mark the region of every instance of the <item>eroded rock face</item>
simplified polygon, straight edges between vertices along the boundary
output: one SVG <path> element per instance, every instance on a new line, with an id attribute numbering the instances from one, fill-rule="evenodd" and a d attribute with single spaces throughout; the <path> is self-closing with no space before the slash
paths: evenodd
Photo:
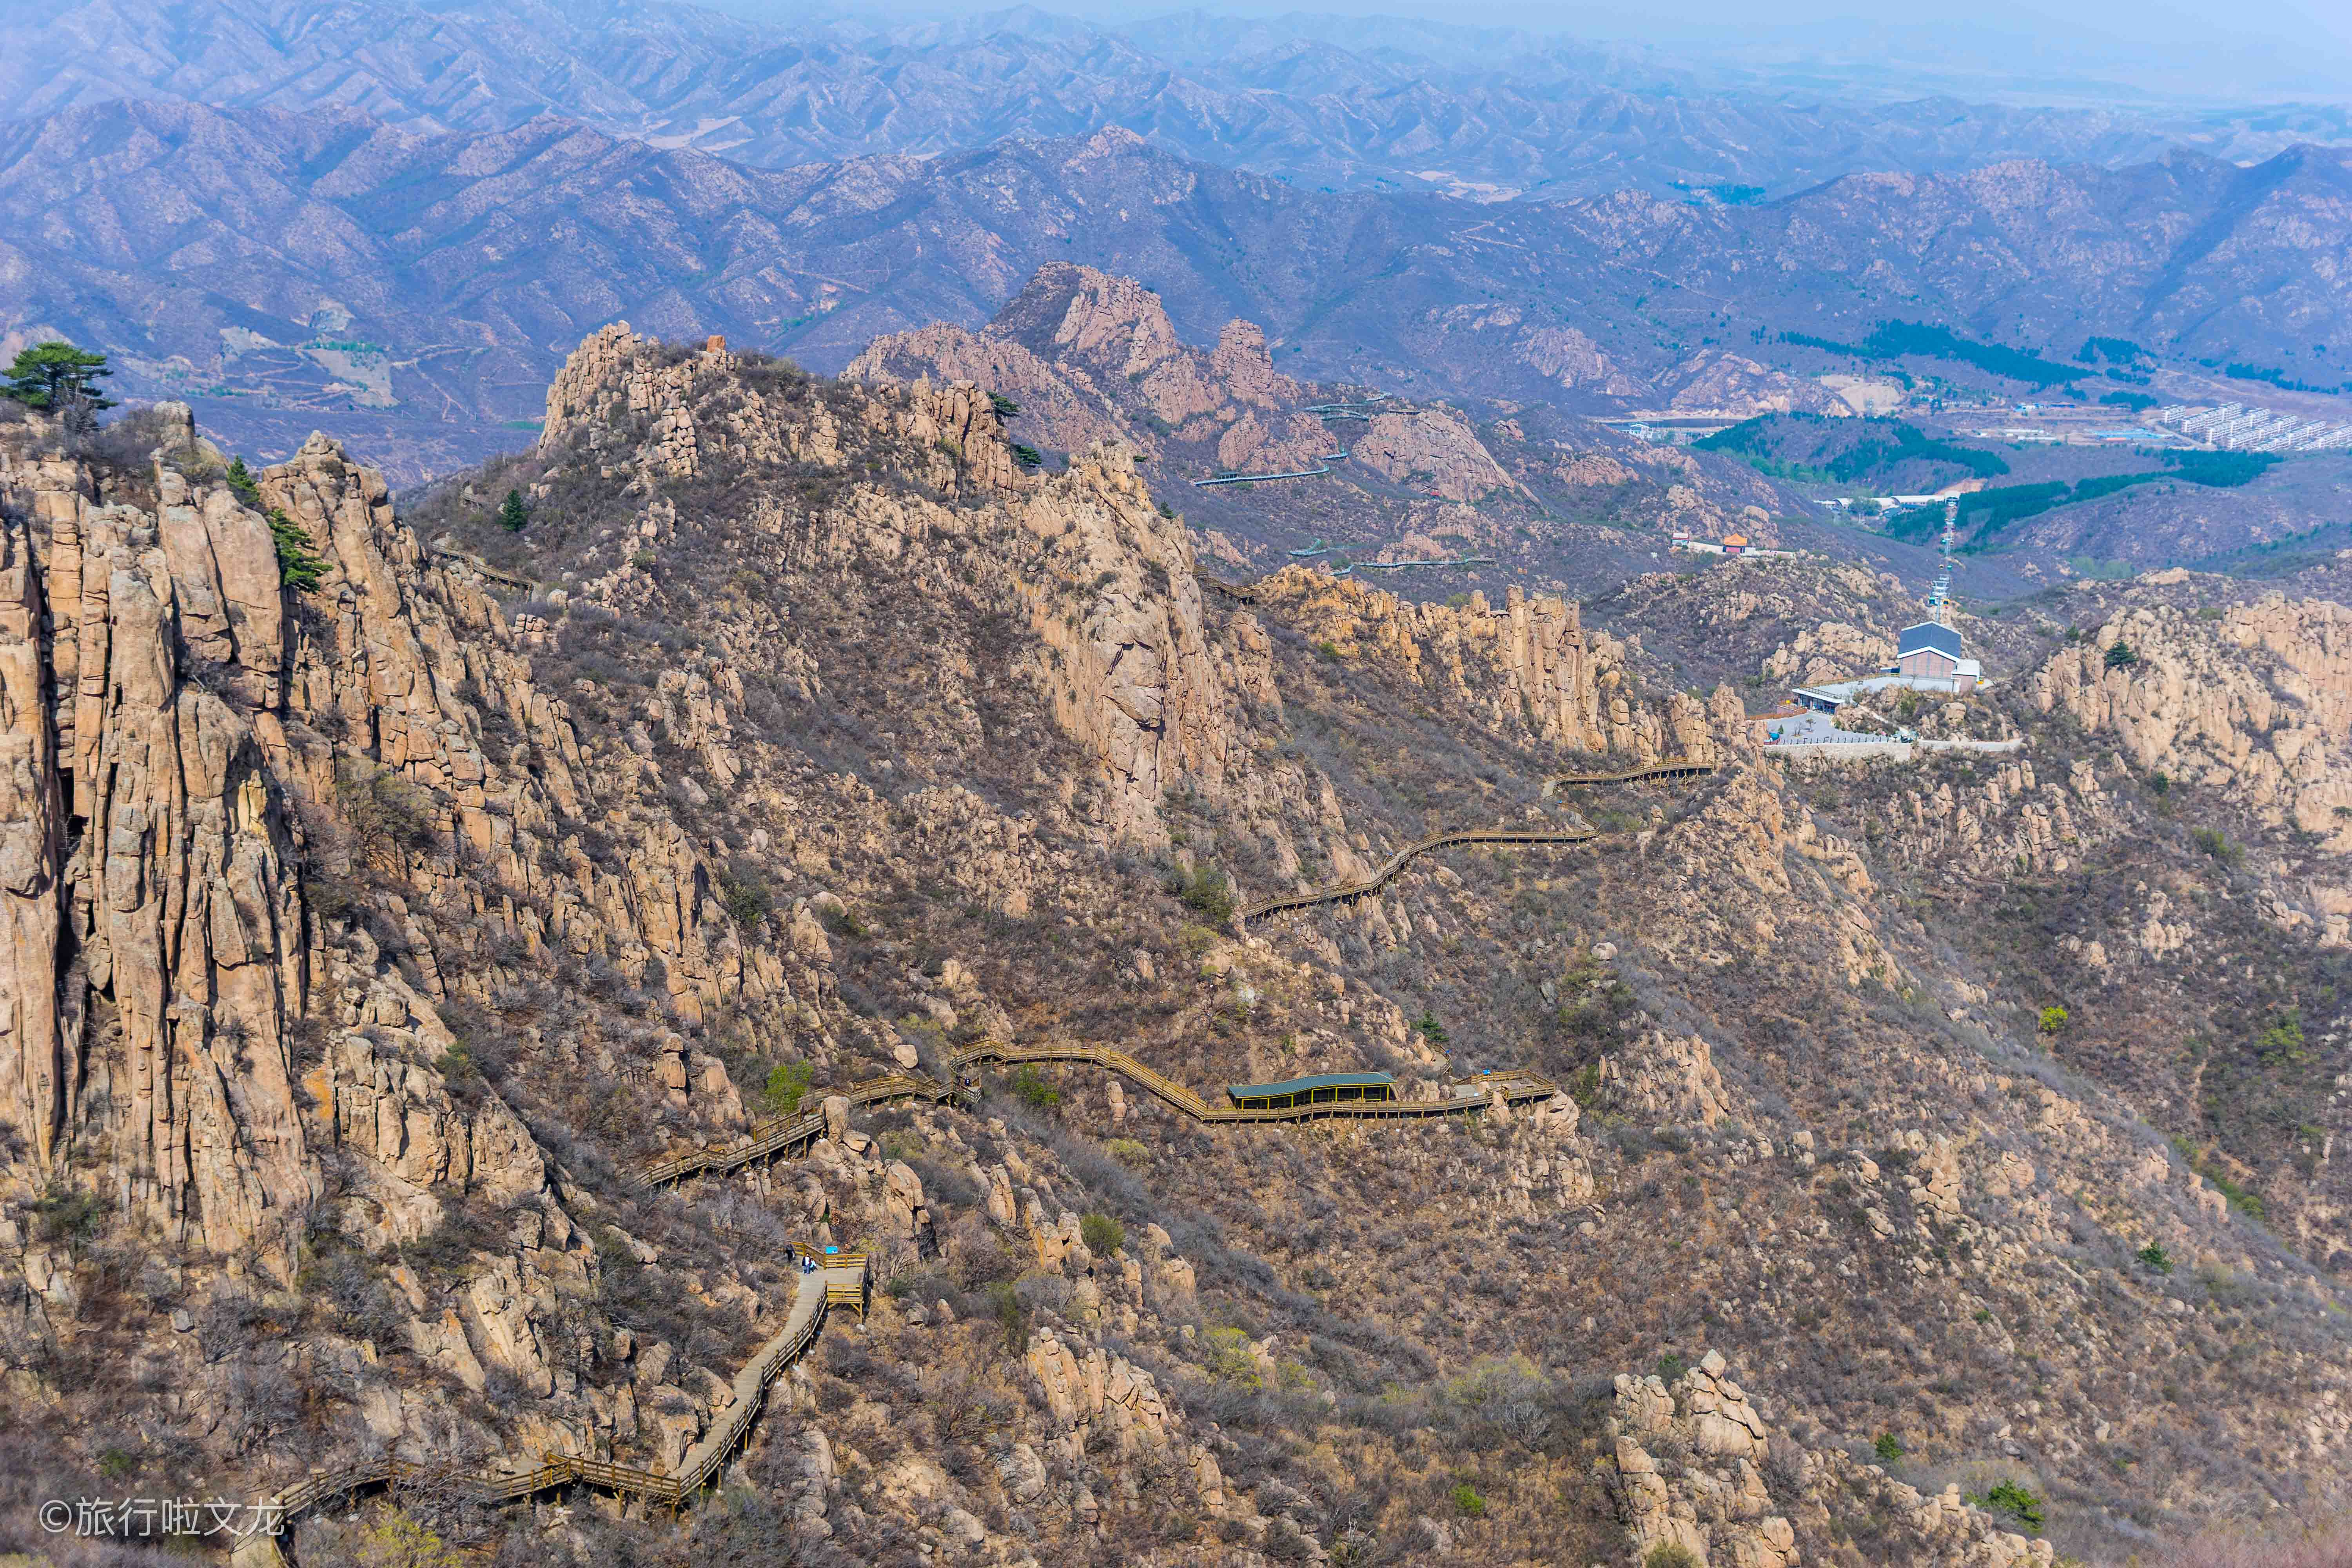
<path id="1" fill-rule="evenodd" d="M 0 1052 L 1 1111 L 35 1154 L 28 1178 L 45 1179 L 87 1116 L 125 1201 L 172 1233 L 224 1250 L 260 1241 L 283 1260 L 288 1218 L 316 1189 L 291 1092 L 287 1026 L 301 1011 L 307 981 L 303 906 L 291 868 L 295 830 L 249 703 L 275 699 L 283 678 L 282 616 L 257 584 L 278 574 L 267 523 L 217 484 L 200 487 L 159 464 L 155 510 L 98 504 L 87 473 L 68 460 L 20 463 L 0 454 L 0 484 L 29 504 L 1 525 L 0 694 L 5 705 L 8 820 L 0 868 L 10 940 L 0 956 L 12 1026 Z"/>
<path id="2" fill-rule="evenodd" d="M 1642 390 L 1591 338 L 1571 327 L 1535 322 L 1519 307 L 1504 304 L 1465 305 L 1432 309 L 1426 315 L 1427 325 L 1447 334 L 1475 335 L 1472 341 L 1525 366 L 1564 390 L 1631 396 Z"/>
<path id="3" fill-rule="evenodd" d="M 1433 407 L 1406 412 L 1377 415 L 1349 446 L 1350 456 L 1388 478 L 1429 495 L 1457 501 L 1475 501 L 1496 490 L 1512 489 L 1512 481 L 1480 442 L 1464 417 L 1451 409 Z"/>
<path id="4" fill-rule="evenodd" d="M 1156 837 L 1163 792 L 1189 779 L 1222 795 L 1236 742 L 1225 711 L 1231 694 L 1206 637 L 1200 588 L 1193 577 L 1191 543 L 1181 525 L 1157 513 L 1124 448 L 1091 449 L 1021 511 L 1022 524 L 1048 542 L 1071 575 L 1092 584 L 1075 626 L 1061 607 L 1041 598 L 1033 611 L 1032 628 L 1060 658 L 1053 676 L 1055 716 L 1097 757 L 1110 791 L 1113 826 L 1121 837 Z"/>
<path id="5" fill-rule="evenodd" d="M 1291 565 L 1255 585 L 1260 601 L 1344 657 L 1365 658 L 1441 696 L 1454 712 L 1465 710 L 1498 731 L 1534 733 L 1549 745 L 1569 750 L 1618 752 L 1645 763 L 1667 754 L 1711 758 L 1714 745 L 1703 709 L 1679 694 L 1669 700 L 1664 714 L 1633 699 L 1625 675 L 1623 649 L 1612 638 L 1583 630 L 1574 604 L 1511 587 L 1501 608 L 1490 607 L 1483 592 L 1472 594 L 1465 607 L 1418 602 L 1303 567 Z"/>
<path id="6" fill-rule="evenodd" d="M 1832 390 L 1813 381 L 1775 371 L 1744 356 L 1720 350 L 1704 350 L 1680 363 L 1660 380 L 1668 392 L 1668 406 L 1676 410 L 1721 412 L 1743 418 L 1769 413 L 1806 412 L 1838 416 L 1851 415 L 1852 408 Z"/>
<path id="7" fill-rule="evenodd" d="M 860 382 L 974 384 L 1022 405 L 1024 440 L 1075 454 L 1112 440 L 1134 445 L 1148 458 L 1159 457 L 1162 447 L 1214 447 L 1216 464 L 1228 468 L 1302 468 L 1313 466 L 1326 441 L 1321 423 L 1298 410 L 1307 389 L 1275 370 L 1262 329 L 1244 320 L 1227 322 L 1212 351 L 1182 344 L 1159 298 L 1136 280 L 1069 263 L 1042 267 L 1025 288 L 980 332 L 939 323 L 875 340 L 844 373 Z"/>
<path id="8" fill-rule="evenodd" d="M 1604 1076 L 1616 1083 L 1626 1104 L 1653 1124 L 1683 1123 L 1713 1126 L 1729 1110 L 1721 1081 L 1705 1039 L 1651 1031 L 1604 1067 Z"/>
<path id="9" fill-rule="evenodd" d="M 1171 1415 L 1150 1373 L 1097 1345 L 1074 1350 L 1050 1332 L 1042 1332 L 1031 1341 L 1024 1360 L 1053 1414 L 1081 1447 L 1097 1426 L 1121 1452 L 1165 1449 L 1171 1441 Z"/>
<path id="10" fill-rule="evenodd" d="M 2336 853 L 2352 847 L 2352 771 L 2347 768 L 2343 737 L 2352 726 L 2352 611 L 2327 602 L 2292 602 L 2273 593 L 2254 604 L 2231 606 L 2211 622 L 2162 603 L 2135 607 L 2053 658 L 2032 678 L 2035 700 L 2044 711 L 2063 710 L 2095 733 L 2113 735 L 2137 766 L 2206 784 L 2270 824 L 2317 835 Z M 2110 668 L 2108 651 L 2120 643 L 2135 662 Z"/>
<path id="11" fill-rule="evenodd" d="M 1092 377 L 1058 365 L 1021 342 L 989 331 L 977 332 L 947 323 L 936 323 L 875 340 L 844 373 L 859 381 L 970 383 L 1006 396 L 1020 405 L 1030 424 L 1047 444 L 1063 450 L 1083 450 L 1099 442 L 1132 437 Z"/>
<path id="12" fill-rule="evenodd" d="M 856 405 L 769 406 L 756 393 L 719 411 L 695 393 L 697 375 L 718 373 L 701 363 L 671 363 L 659 346 L 613 327 L 584 343 L 551 392 L 545 446 L 609 443 L 615 426 L 646 429 L 639 461 L 674 467 L 675 431 L 691 429 L 695 444 L 743 462 L 839 463 L 842 450 L 822 433 L 848 420 L 902 442 L 915 463 L 940 468 L 932 482 L 950 496 L 977 489 L 1001 495 L 1019 527 L 1045 544 L 1057 584 L 1024 584 L 1033 632 L 1042 642 L 1054 717 L 1097 761 L 1115 837 L 1154 839 L 1164 792 L 1181 784 L 1222 795 L 1236 757 L 1229 706 L 1242 695 L 1271 692 L 1261 638 L 1225 651 L 1211 647 L 1187 531 L 1156 507 L 1126 447 L 1103 442 L 1074 455 L 1067 471 L 1037 480 L 1018 478 L 985 395 L 970 384 L 881 388 Z M 1133 285 L 1099 276 L 1067 298 L 1056 331 L 1097 353 L 1116 336 L 1105 322 Z M 932 526 L 929 517 L 878 506 L 854 513 L 828 548 L 905 552 Z M 630 603 L 629 568 L 583 586 L 610 603 Z M 1161 335 L 1129 321 L 1120 353 L 1157 353 Z M 1245 343 L 1226 359 L 1247 359 Z"/>
<path id="13" fill-rule="evenodd" d="M 1609 1430 L 1614 1447 L 1606 1474 L 1636 1554 L 1670 1543 L 1722 1568 L 1790 1568 L 1801 1561 L 1797 1526 L 1814 1531 L 1859 1494 L 1901 1538 L 1901 1561 L 1948 1568 L 2024 1568 L 2054 1561 L 2052 1544 L 2000 1530 L 1990 1515 L 1962 1501 L 1957 1486 L 1929 1497 L 1834 1450 L 1809 1451 L 1773 1433 L 1719 1352 L 1711 1351 L 1669 1383 L 1659 1374 L 1617 1376 Z"/>
<path id="14" fill-rule="evenodd" d="M 1895 659 L 1895 642 L 1875 630 L 1826 619 L 1814 626 L 1804 628 L 1788 642 L 1781 645 L 1765 663 L 1764 673 L 1770 678 L 1803 684 L 1845 679 L 1874 671 Z"/>
<path id="15" fill-rule="evenodd" d="M 783 368 L 763 376 L 745 375 L 745 360 L 720 348 L 678 353 L 620 322 L 601 329 L 574 351 L 550 386 L 540 447 L 552 454 L 577 441 L 627 461 L 648 479 L 691 478 L 719 461 L 839 467 L 846 448 L 879 434 L 891 440 L 902 472 L 945 494 L 1013 488 L 1020 480 L 989 401 L 968 383 L 866 397 L 851 404 L 814 392 L 811 379 Z M 722 405 L 697 395 L 724 385 L 730 394 Z"/>
<path id="16" fill-rule="evenodd" d="M 37 1187 L 75 1146 L 95 1152 L 121 1205 L 172 1236 L 222 1254 L 250 1249 L 284 1272 L 304 1210 L 322 1194 L 321 1151 L 348 1149 L 381 1237 L 411 1241 L 439 1222 L 439 1192 L 482 1190 L 521 1203 L 546 1184 L 530 1136 L 496 1100 L 460 1114 L 428 1063 L 454 1046 L 436 1004 L 496 982 L 416 917 L 477 885 L 457 857 L 495 867 L 509 887 L 551 892 L 551 921 L 532 910 L 483 910 L 529 950 L 554 941 L 581 954 L 656 960 L 689 1014 L 743 977 L 739 955 L 711 950 L 694 850 L 677 840 L 615 872 L 544 853 L 555 818 L 580 811 L 579 746 L 560 705 L 538 691 L 478 577 L 434 565 L 419 540 L 394 522 L 384 485 L 321 436 L 258 478 L 261 502 L 305 531 L 323 567 L 305 629 L 297 636 L 268 521 L 237 497 L 191 437 L 160 453 L 142 486 L 152 502 L 100 501 L 99 479 L 80 462 L 0 451 L 0 711 L 5 714 L 7 835 L 0 846 L 0 976 L 8 1005 L 0 1047 L 0 1110 L 32 1156 L 13 1178 Z M 320 923 L 297 868 L 305 860 L 394 882 L 387 914 L 406 973 L 364 931 Z M 499 704 L 521 753 L 502 769 L 484 756 L 482 712 L 461 691 Z M 308 1070 L 296 1067 L 297 1026 L 332 1037 Z M 711 1106 L 723 1122 L 731 1088 Z"/>
<path id="17" fill-rule="evenodd" d="M 47 594 L 33 527 L 0 517 L 0 1116 L 27 1142 L 40 1168 L 53 1162 L 79 1067 L 58 1007 L 58 927 L 57 913 L 66 816 L 48 690 L 50 681 L 61 676 L 46 634 Z M 50 481 L 34 493 L 45 513 L 67 513 L 77 531 L 82 499 L 69 471 L 30 476 Z"/>

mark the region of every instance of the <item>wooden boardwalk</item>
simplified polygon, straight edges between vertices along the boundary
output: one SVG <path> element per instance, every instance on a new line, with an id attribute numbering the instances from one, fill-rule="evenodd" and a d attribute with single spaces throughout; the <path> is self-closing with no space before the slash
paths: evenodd
<path id="1" fill-rule="evenodd" d="M 1715 773 L 1717 763 L 1676 757 L 1622 771 L 1546 775 L 1545 784 L 1552 785 L 1585 785 L 1634 783 L 1655 779 L 1692 777 Z"/>
<path id="2" fill-rule="evenodd" d="M 693 1174 L 730 1171 L 812 1142 L 826 1130 L 822 1109 L 798 1112 L 755 1125 L 747 1140 L 712 1149 L 690 1152 L 646 1168 L 637 1174 L 641 1184 L 656 1186 Z M 952 1100 L 957 1092 L 952 1087 L 922 1074 L 895 1073 L 874 1078 L 835 1091 L 858 1106 L 908 1099 Z"/>
<path id="3" fill-rule="evenodd" d="M 1202 574 L 1195 574 L 1196 580 L 1204 587 L 1214 593 L 1244 604 L 1257 604 L 1260 597 L 1254 585 L 1236 584 Z"/>
<path id="4" fill-rule="evenodd" d="M 244 1538 L 232 1556 L 233 1568 L 288 1568 L 278 1538 L 288 1521 L 322 1502 L 387 1484 L 425 1485 L 463 1493 L 482 1503 L 499 1504 L 577 1485 L 638 1499 L 675 1510 L 713 1481 L 762 1409 L 769 1386 L 814 1343 L 832 1306 L 847 1305 L 864 1314 L 870 1293 L 870 1260 L 864 1253 L 822 1254 L 800 1246 L 794 1255 L 804 1265 L 785 1324 L 740 1368 L 730 1386 L 731 1401 L 684 1458 L 677 1473 L 637 1468 L 583 1455 L 548 1453 L 534 1468 L 472 1472 L 406 1460 L 391 1454 L 335 1469 L 319 1469 L 257 1506 L 268 1524 Z"/>
<path id="5" fill-rule="evenodd" d="M 1602 836 L 1598 829 L 1524 829 L 1496 827 L 1462 830 L 1428 837 L 1396 853 L 1368 878 L 1311 891 L 1272 897 L 1240 908 L 1235 918 L 1244 922 L 1268 915 L 1324 903 L 1352 900 L 1380 889 L 1418 856 L 1434 849 L 1460 844 L 1563 844 L 1585 842 Z"/>
<path id="6" fill-rule="evenodd" d="M 1330 1101 L 1269 1110 L 1245 1110 L 1210 1103 L 1194 1090 L 1165 1077 L 1123 1051 L 1109 1047 L 1071 1044 L 1050 1044 L 1024 1047 L 989 1042 L 959 1052 L 954 1059 L 960 1076 L 967 1067 L 988 1063 L 1076 1062 L 1095 1065 L 1119 1074 L 1188 1117 L 1205 1123 L 1289 1122 L 1328 1119 L 1396 1120 L 1459 1113 L 1549 1097 L 1559 1091 L 1558 1084 L 1529 1070 L 1518 1069 L 1456 1081 L 1446 1095 L 1428 1100 Z"/>
<path id="7" fill-rule="evenodd" d="M 1203 1123 L 1285 1122 L 1339 1118 L 1391 1121 L 1464 1112 L 1547 1097 L 1558 1091 L 1558 1084 L 1529 1071 L 1516 1069 L 1458 1081 L 1450 1093 L 1435 1100 L 1328 1102 L 1274 1110 L 1246 1110 L 1214 1103 L 1116 1047 L 1074 1043 L 1052 1043 L 1026 1046 L 985 1040 L 953 1053 L 950 1068 L 961 1086 L 979 1066 L 1053 1062 L 1093 1065 L 1115 1072 L 1184 1115 Z M 822 1109 L 761 1121 L 736 1142 L 677 1154 L 639 1170 L 635 1180 L 645 1187 L 674 1184 L 694 1176 L 721 1174 L 806 1147 L 824 1133 L 826 1121 Z M 857 1105 L 916 1099 L 945 1103 L 961 1099 L 964 1089 L 921 1074 L 894 1072 L 830 1091 Z"/>
<path id="8" fill-rule="evenodd" d="M 813 1345 L 831 1308 L 847 1305 L 864 1315 L 871 1297 L 871 1261 L 864 1253 L 822 1254 L 799 1245 L 793 1254 L 804 1266 L 786 1322 L 735 1375 L 730 1401 L 673 1474 L 578 1454 L 544 1453 L 535 1466 L 474 1471 L 407 1460 L 391 1453 L 335 1469 L 317 1469 L 257 1505 L 267 1523 L 242 1540 L 232 1556 L 233 1568 L 289 1568 L 278 1539 L 289 1521 L 320 1503 L 383 1485 L 427 1485 L 462 1492 L 492 1505 L 581 1485 L 677 1510 L 711 1483 L 761 1411 L 769 1385 Z M 1517 1068 L 1454 1081 L 1436 1099 L 1313 1103 L 1276 1110 L 1244 1110 L 1212 1102 L 1122 1050 L 1084 1044 L 1017 1045 L 984 1040 L 951 1056 L 952 1084 L 913 1071 L 883 1075 L 833 1091 L 857 1106 L 911 1100 L 954 1103 L 976 1068 L 1049 1062 L 1091 1065 L 1119 1075 L 1185 1116 L 1205 1124 L 1283 1123 L 1330 1119 L 1389 1121 L 1459 1114 L 1552 1097 L 1560 1088 L 1539 1073 Z M 822 1108 L 769 1120 L 730 1145 L 685 1152 L 640 1169 L 635 1180 L 648 1188 L 729 1172 L 806 1148 L 827 1131 Z M 1393 856 L 1370 879 L 1261 901 L 1240 910 L 1241 920 L 1362 895 L 1385 884 L 1417 855 L 1456 843 L 1578 843 L 1600 837 L 1599 831 L 1494 828 L 1432 835 Z M 1714 764 L 1675 760 L 1616 773 L 1554 775 L 1550 784 L 1618 784 L 1712 773 Z"/>
<path id="9" fill-rule="evenodd" d="M 762 1409 L 768 1386 L 814 1343 L 830 1307 L 847 1304 L 864 1315 L 871 1296 L 870 1259 L 863 1253 L 826 1256 L 800 1246 L 794 1255 L 807 1263 L 784 1326 L 740 1370 L 731 1385 L 732 1400 L 673 1474 L 574 1454 L 545 1454 L 537 1467 L 469 1472 L 385 1456 L 333 1469 L 319 1469 L 259 1504 L 271 1525 L 247 1537 L 233 1556 L 234 1568 L 288 1568 L 278 1537 L 289 1521 L 320 1503 L 386 1484 L 433 1485 L 494 1505 L 580 1485 L 677 1510 L 711 1482 Z M 1402 1120 L 1466 1113 L 1553 1096 L 1559 1086 L 1539 1074 L 1519 1068 L 1457 1081 L 1437 1099 L 1317 1103 L 1277 1110 L 1246 1110 L 1213 1103 L 1121 1050 L 1081 1044 L 1016 1045 L 986 1041 L 954 1053 L 950 1064 L 959 1081 L 979 1067 L 1054 1062 L 1093 1065 L 1118 1074 L 1191 1119 L 1206 1123 L 1281 1123 L 1328 1119 Z M 638 1184 L 651 1187 L 727 1172 L 805 1147 L 824 1132 L 826 1121 L 822 1110 L 762 1122 L 738 1144 L 677 1154 L 637 1172 Z M 859 1105 L 903 1100 L 954 1100 L 961 1091 L 922 1074 L 894 1072 L 835 1091 Z"/>
<path id="10" fill-rule="evenodd" d="M 1586 842 L 1602 836 L 1595 829 L 1534 829 L 1496 827 L 1459 830 L 1430 836 L 1398 852 L 1368 878 L 1315 890 L 1272 897 L 1241 907 L 1236 918 L 1244 922 L 1268 915 L 1329 902 L 1350 900 L 1380 889 L 1417 857 L 1434 849 L 1462 844 L 1566 844 Z M 1712 773 L 1716 764 L 1685 759 L 1672 759 L 1631 769 L 1609 773 L 1549 775 L 1546 784 L 1614 784 Z"/>

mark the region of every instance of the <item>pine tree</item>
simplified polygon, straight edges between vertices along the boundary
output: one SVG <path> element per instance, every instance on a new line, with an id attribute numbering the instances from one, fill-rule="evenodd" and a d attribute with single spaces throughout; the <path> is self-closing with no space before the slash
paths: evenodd
<path id="1" fill-rule="evenodd" d="M 257 483 L 242 457 L 238 456 L 233 458 L 228 467 L 226 477 L 226 482 L 242 505 L 252 510 L 261 510 L 261 499 Z"/>
<path id="2" fill-rule="evenodd" d="M 272 507 L 266 513 L 280 570 L 281 586 L 305 592 L 319 587 L 327 564 L 317 552 L 310 536 L 281 510 Z"/>
<path id="3" fill-rule="evenodd" d="M 518 489 L 510 489 L 507 493 L 500 506 L 498 516 L 499 522 L 510 532 L 520 532 L 527 524 L 528 515 L 524 500 Z"/>
<path id="4" fill-rule="evenodd" d="M 18 352 L 0 388 L 0 395 L 34 408 L 58 410 L 72 408 L 93 410 L 114 406 L 113 401 L 98 395 L 94 386 L 96 378 L 111 374 L 103 354 L 82 350 L 65 341 L 50 340 Z"/>

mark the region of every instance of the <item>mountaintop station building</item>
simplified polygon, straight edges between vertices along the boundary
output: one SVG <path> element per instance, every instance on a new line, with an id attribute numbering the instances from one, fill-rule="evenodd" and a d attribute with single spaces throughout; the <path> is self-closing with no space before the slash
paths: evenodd
<path id="1" fill-rule="evenodd" d="M 1798 707 L 1829 714 L 1862 695 L 1897 688 L 1961 697 L 1969 696 L 1983 680 L 1980 661 L 1965 656 L 1960 632 L 1938 621 L 1927 621 L 1906 626 L 1899 633 L 1897 658 L 1874 675 L 1854 679 L 1793 689 L 1790 698 Z"/>
<path id="2" fill-rule="evenodd" d="M 1946 681 L 1956 694 L 1968 694 L 1981 679 L 1981 663 L 1965 657 L 1962 637 L 1957 629 L 1934 620 L 1906 626 L 1899 634 L 1896 661 L 1884 668 L 1886 674 L 1935 682 L 1939 689 Z"/>

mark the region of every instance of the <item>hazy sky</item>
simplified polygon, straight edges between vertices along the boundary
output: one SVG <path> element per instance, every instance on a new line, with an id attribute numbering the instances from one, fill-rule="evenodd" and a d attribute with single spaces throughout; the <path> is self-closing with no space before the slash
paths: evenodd
<path id="1" fill-rule="evenodd" d="M 1588 37 L 1653 43 L 1674 55 L 1773 65 L 1801 56 L 1864 70 L 1881 59 L 1907 79 L 1948 70 L 1955 79 L 2137 86 L 2164 96 L 2213 101 L 2287 96 L 2333 102 L 2352 101 L 2352 0 L 2214 0 L 2197 5 L 2176 0 L 1893 0 L 1868 5 L 1847 0 L 1580 0 L 1567 5 L 1531 0 L 1222 0 L 1200 9 L 1266 17 L 1291 11 L 1423 16 L 1444 22 L 1506 25 Z M 1161 0 L 1031 0 L 1045 10 L 1119 22 L 1192 7 Z M 931 12 L 996 9 L 1004 0 L 960 5 L 916 2 Z"/>

